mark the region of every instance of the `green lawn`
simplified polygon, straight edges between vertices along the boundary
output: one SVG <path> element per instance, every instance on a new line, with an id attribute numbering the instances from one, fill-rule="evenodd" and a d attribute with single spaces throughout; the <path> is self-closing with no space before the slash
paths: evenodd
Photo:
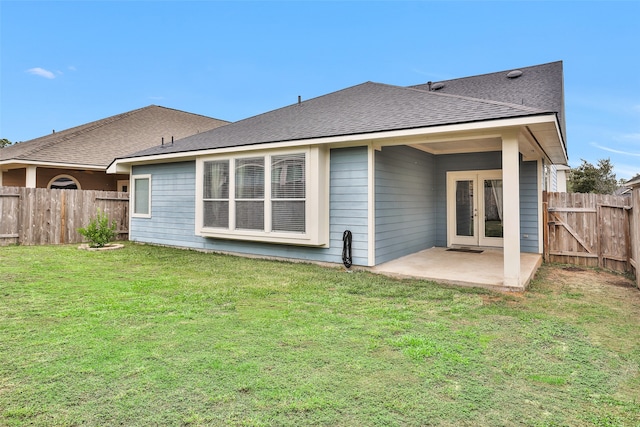
<path id="1" fill-rule="evenodd" d="M 317 266 L 240 258 L 127 243 L 123 250 L 96 253 L 78 250 L 74 247 L 0 247 L 0 425 L 103 425 L 372 426 L 476 425 L 491 426 L 640 426 L 640 291 L 629 287 L 623 277 L 595 271 L 570 272 L 558 267 L 543 267 L 528 293 L 520 296 L 449 287 L 425 281 L 396 280 L 363 272 L 352 273 Z"/>

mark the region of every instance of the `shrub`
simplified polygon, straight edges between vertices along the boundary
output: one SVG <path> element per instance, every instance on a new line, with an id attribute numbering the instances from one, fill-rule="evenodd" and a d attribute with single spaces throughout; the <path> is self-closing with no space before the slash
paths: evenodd
<path id="1" fill-rule="evenodd" d="M 110 225 L 109 222 L 108 216 L 99 209 L 98 210 L 97 215 L 89 223 L 87 227 L 78 229 L 78 232 L 89 241 L 90 247 L 97 248 L 103 247 L 114 239 L 116 235 L 115 229 L 117 225 L 115 219 Z"/>

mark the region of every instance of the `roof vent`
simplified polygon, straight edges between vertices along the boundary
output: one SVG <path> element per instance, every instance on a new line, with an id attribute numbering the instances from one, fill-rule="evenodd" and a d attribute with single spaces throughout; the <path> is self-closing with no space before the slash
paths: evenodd
<path id="1" fill-rule="evenodd" d="M 507 73 L 507 77 L 511 79 L 514 79 L 519 77 L 524 73 L 520 70 L 514 70 Z"/>
<path id="2" fill-rule="evenodd" d="M 436 83 L 432 84 L 431 89 L 435 91 L 435 90 L 439 90 L 443 88 L 444 88 L 445 84 L 440 82 L 438 83 Z"/>

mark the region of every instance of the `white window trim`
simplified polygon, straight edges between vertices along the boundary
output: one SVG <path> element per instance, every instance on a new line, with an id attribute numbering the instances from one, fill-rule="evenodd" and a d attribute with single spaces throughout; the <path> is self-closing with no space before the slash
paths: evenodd
<path id="1" fill-rule="evenodd" d="M 151 196 L 152 182 L 151 174 L 142 174 L 138 175 L 132 175 L 130 181 L 130 199 L 132 204 L 130 209 L 131 217 L 138 218 L 151 218 L 152 206 L 152 200 Z M 135 212 L 135 202 L 136 198 L 135 187 L 135 182 L 140 179 L 146 179 L 149 181 L 148 208 L 148 213 L 144 214 Z"/>
<path id="2" fill-rule="evenodd" d="M 236 153 L 237 155 L 226 154 L 214 156 L 199 157 L 196 161 L 196 211 L 195 234 L 199 236 L 223 239 L 325 247 L 329 245 L 329 195 L 328 150 L 318 147 L 300 147 L 296 149 Z M 293 232 L 279 232 L 271 231 L 271 195 L 270 186 L 271 156 L 298 154 L 305 153 L 305 233 Z M 265 230 L 241 230 L 235 229 L 235 202 L 234 198 L 235 160 L 253 157 L 265 157 Z M 203 175 L 205 162 L 215 160 L 229 160 L 229 228 L 203 227 L 203 200 L 204 182 Z"/>
<path id="3" fill-rule="evenodd" d="M 61 178 L 64 178 L 72 180 L 76 185 L 78 190 L 80 190 L 81 186 L 78 180 L 74 177 L 70 175 L 66 174 L 59 174 L 61 175 L 57 175 L 51 179 L 47 185 L 46 189 L 51 189 L 51 185 L 56 181 Z"/>

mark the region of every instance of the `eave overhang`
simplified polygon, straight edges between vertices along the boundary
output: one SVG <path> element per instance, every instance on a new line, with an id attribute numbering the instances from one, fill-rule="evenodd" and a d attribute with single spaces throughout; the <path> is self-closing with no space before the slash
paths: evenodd
<path id="1" fill-rule="evenodd" d="M 207 149 L 115 159 L 107 168 L 107 173 L 130 173 L 131 166 L 140 164 L 168 163 L 194 160 L 200 156 L 225 154 L 306 146 L 329 145 L 338 147 L 371 144 L 376 148 L 391 145 L 419 145 L 426 147 L 455 141 L 500 138 L 502 133 L 516 129 L 528 129 L 539 147 L 540 151 L 553 164 L 567 164 L 567 156 L 556 113 L 547 113 L 520 117 L 424 127 L 376 132 L 302 139 L 289 141 L 278 141 L 220 148 Z"/>
<path id="2" fill-rule="evenodd" d="M 82 170 L 105 171 L 105 166 L 101 165 L 78 164 L 74 163 L 52 162 L 40 161 L 21 159 L 8 159 L 6 160 L 0 160 L 0 169 L 4 170 L 19 169 L 31 166 L 51 168 L 58 168 Z"/>

